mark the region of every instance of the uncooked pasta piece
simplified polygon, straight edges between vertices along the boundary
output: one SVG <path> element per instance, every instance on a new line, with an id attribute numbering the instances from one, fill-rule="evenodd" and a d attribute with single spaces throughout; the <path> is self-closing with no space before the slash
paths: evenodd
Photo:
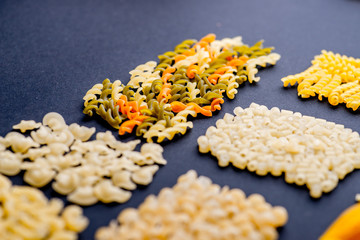
<path id="1" fill-rule="evenodd" d="M 171 140 L 178 134 L 185 134 L 188 128 L 193 128 L 193 123 L 187 120 L 189 115 L 195 117 L 199 114 L 211 117 L 213 112 L 220 110 L 224 100 L 224 94 L 232 100 L 237 93 L 239 85 L 248 80 L 250 83 L 259 81 L 261 77 L 256 77 L 259 66 L 275 65 L 280 58 L 279 54 L 271 52 L 273 48 L 262 48 L 262 40 L 253 46 L 245 45 L 239 37 L 216 40 L 215 34 L 209 34 L 199 41 L 193 40 L 186 40 L 175 47 L 173 51 L 166 52 L 159 56 L 159 63 L 152 61 L 140 65 L 130 72 L 130 81 L 124 86 L 119 79 L 112 83 L 109 79 L 105 79 L 102 84 L 96 84 L 84 95 L 84 113 L 90 116 L 97 114 L 107 121 L 110 125 L 118 130 L 120 135 L 135 132 L 137 136 L 143 136 L 149 143 L 156 139 L 158 143 L 167 140 Z"/>
<path id="2" fill-rule="evenodd" d="M 123 210 L 118 217 L 116 222 L 114 219 L 109 226 L 100 228 L 96 233 L 95 239 L 100 240 L 131 239 L 136 240 L 147 239 L 190 240 L 205 239 L 209 240 L 250 239 L 278 239 L 278 233 L 275 229 L 286 224 L 288 217 L 286 209 L 280 206 L 273 207 L 265 201 L 264 197 L 259 194 L 253 194 L 247 197 L 243 191 L 239 189 L 230 189 L 226 186 L 221 188 L 218 184 L 213 184 L 209 177 L 201 176 L 198 177 L 194 169 L 179 177 L 177 184 L 172 188 L 165 188 L 161 190 L 158 196 L 148 196 L 138 209 L 130 208 Z"/>
<path id="3" fill-rule="evenodd" d="M 297 83 L 298 95 L 304 98 L 315 97 L 317 94 L 320 101 L 324 97 L 328 98 L 328 102 L 332 105 L 335 106 L 341 103 L 345 103 L 347 108 L 350 108 L 355 111 L 359 108 L 360 104 L 360 59 L 355 59 L 352 57 L 348 57 L 344 55 L 336 54 L 323 50 L 321 55 L 317 55 L 312 62 L 312 66 L 303 72 L 295 75 L 290 75 L 281 79 L 286 87 L 289 85 L 293 86 Z"/>
<path id="4" fill-rule="evenodd" d="M 68 126 L 62 116 L 57 113 L 48 113 L 43 120 L 43 125 L 31 125 L 37 127 L 30 132 L 30 136 L 26 137 L 18 132 L 10 132 L 4 138 L 0 138 L 0 173 L 8 175 L 15 175 L 24 170 L 24 181 L 35 187 L 42 187 L 52 182 L 53 189 L 60 194 L 68 195 L 68 201 L 81 205 L 92 205 L 99 201 L 106 203 L 114 202 L 123 203 L 130 199 L 132 190 L 136 189 L 136 184 L 145 185 L 150 184 L 159 167 L 157 164 L 167 164 L 162 155 L 163 150 L 160 145 L 153 143 L 143 144 L 139 152 L 134 150 L 141 140 L 132 141 L 125 143 L 116 140 L 110 131 L 96 134 L 96 140 L 88 141 L 94 133 L 96 128 L 89 128 L 75 124 Z M 24 125 L 24 120 L 20 125 Z M 20 129 L 24 127 L 14 127 Z"/>
<path id="5" fill-rule="evenodd" d="M 234 109 L 235 116 L 226 113 L 224 118 L 217 121 L 215 126 L 209 127 L 205 135 L 198 138 L 199 151 L 203 153 L 209 152 L 218 159 L 218 164 L 223 167 L 227 166 L 231 163 L 235 167 L 248 170 L 262 176 L 269 173 L 275 176 L 280 176 L 284 173 L 286 182 L 300 185 L 306 185 L 310 191 L 310 195 L 315 198 L 319 198 L 322 194 L 332 191 L 337 185 L 347 174 L 360 167 L 360 160 L 359 156 L 360 142 L 359 134 L 342 125 L 308 116 L 304 116 L 300 113 L 275 108 L 269 109 L 265 106 L 252 103 L 249 108 L 243 109 L 239 107 Z"/>
<path id="6" fill-rule="evenodd" d="M 89 220 L 84 216 L 80 207 L 72 205 L 64 208 L 61 200 L 55 199 L 48 200 L 40 190 L 25 186 L 12 186 L 10 180 L 0 174 L 0 239 L 4 240 L 25 239 L 53 239 L 72 240 L 77 239 L 77 233 L 81 232 L 87 227 Z"/>

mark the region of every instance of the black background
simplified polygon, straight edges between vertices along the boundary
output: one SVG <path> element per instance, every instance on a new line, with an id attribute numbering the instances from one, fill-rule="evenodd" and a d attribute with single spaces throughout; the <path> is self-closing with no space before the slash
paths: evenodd
<path id="1" fill-rule="evenodd" d="M 10 0 L 0 2 L 0 135 L 4 136 L 22 119 L 40 121 L 47 112 L 55 111 L 63 115 L 68 124 L 75 122 L 90 127 L 94 126 L 99 131 L 111 130 L 116 135 L 116 131 L 99 118 L 90 118 L 83 115 L 83 97 L 88 89 L 105 78 L 120 79 L 125 84 L 129 79 L 129 71 L 150 60 L 157 60 L 157 55 L 170 50 L 184 39 L 193 38 L 198 39 L 211 32 L 216 34 L 219 39 L 241 35 L 245 44 L 253 44 L 263 38 L 266 46 L 273 46 L 282 57 L 277 66 L 259 71 L 261 81 L 256 84 L 243 84 L 234 100 L 226 100 L 221 111 L 212 118 L 194 119 L 194 128 L 184 136 L 164 144 L 164 156 L 169 163 L 160 169 L 150 185 L 134 190 L 131 200 L 124 204 L 97 204 L 83 209 L 91 221 L 89 227 L 80 235 L 80 239 L 92 239 L 97 228 L 108 224 L 111 219 L 115 219 L 123 208 L 136 207 L 150 194 L 157 194 L 161 188 L 173 186 L 178 176 L 194 168 L 199 174 L 208 176 L 217 184 L 240 188 L 248 194 L 261 193 L 270 204 L 283 206 L 289 211 L 289 220 L 286 226 L 279 230 L 281 239 L 317 239 L 338 214 L 354 203 L 354 195 L 359 191 L 360 172 L 356 171 L 345 178 L 334 191 L 317 200 L 311 199 L 306 188 L 285 183 L 283 177 L 259 177 L 247 171 L 240 171 L 232 167 L 219 168 L 215 159 L 209 155 L 199 154 L 197 148 L 197 138 L 226 113 L 231 113 L 236 106 L 248 107 L 251 102 L 299 112 L 339 123 L 359 132 L 359 110 L 355 113 L 344 106 L 332 107 L 325 101 L 321 102 L 316 99 L 304 100 L 298 98 L 296 88 L 283 89 L 280 79 L 285 76 L 301 72 L 310 66 L 312 58 L 324 49 L 359 58 L 360 54 L 360 0 L 259 0 L 249 1 L 227 0 L 222 1 L 188 0 L 182 1 L 98 0 L 82 1 L 68 0 L 32 1 Z M 63 196 L 57 194 L 48 186 L 42 189 L 48 196 L 61 198 L 68 204 Z M 15 184 L 24 184 L 21 177 L 10 177 Z M 124 141 L 135 139 L 130 136 L 118 138 Z"/>

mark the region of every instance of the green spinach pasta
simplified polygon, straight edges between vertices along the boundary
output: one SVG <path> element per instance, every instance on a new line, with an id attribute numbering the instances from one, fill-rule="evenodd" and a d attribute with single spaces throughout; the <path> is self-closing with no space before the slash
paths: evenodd
<path id="1" fill-rule="evenodd" d="M 188 116 L 196 117 L 199 113 L 205 116 L 212 116 L 212 112 L 220 110 L 225 95 L 230 99 L 234 98 L 237 93 L 237 89 L 244 81 L 255 82 L 261 80 L 256 75 L 259 66 L 275 65 L 280 58 L 279 54 L 271 52 L 273 48 L 262 48 L 262 40 L 253 46 L 244 45 L 241 37 L 229 38 L 217 40 L 215 34 L 208 34 L 199 41 L 193 40 L 186 40 L 175 47 L 173 51 L 169 51 L 158 56 L 160 62 L 150 61 L 137 67 L 130 72 L 131 77 L 127 85 L 122 84 L 120 80 L 112 82 L 107 78 L 101 83 L 96 84 L 84 95 L 84 113 L 90 116 L 98 114 L 112 126 L 118 130 L 120 135 L 135 132 L 137 136 L 143 136 L 148 142 L 152 142 L 155 137 L 159 143 L 166 139 L 172 140 L 177 133 L 185 134 L 188 128 L 192 128 L 193 124 L 188 120 Z"/>

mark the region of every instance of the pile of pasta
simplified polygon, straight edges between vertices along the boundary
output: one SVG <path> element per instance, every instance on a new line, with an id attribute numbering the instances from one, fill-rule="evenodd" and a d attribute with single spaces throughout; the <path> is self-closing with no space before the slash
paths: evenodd
<path id="1" fill-rule="evenodd" d="M 166 160 L 162 156 L 163 149 L 160 145 L 153 143 L 146 143 L 141 146 L 140 152 L 134 150 L 140 140 L 131 141 L 124 143 L 116 140 L 110 131 L 96 133 L 96 140 L 88 141 L 94 133 L 96 128 L 89 128 L 75 124 L 67 125 L 63 117 L 59 113 L 51 112 L 44 116 L 42 123 L 37 123 L 32 120 L 22 122 L 12 127 L 24 133 L 29 132 L 30 137 L 15 131 L 8 133 L 4 138 L 0 137 L 0 173 L 7 175 L 15 175 L 25 169 L 24 181 L 35 187 L 42 187 L 48 184 L 53 180 L 52 187 L 56 192 L 67 196 L 68 201 L 81 205 L 92 205 L 99 201 L 106 203 L 113 202 L 124 203 L 131 197 L 131 190 L 136 189 L 136 184 L 148 185 L 159 168 L 158 164 L 166 164 Z"/>
<path id="2" fill-rule="evenodd" d="M 213 184 L 209 178 L 203 176 L 197 177 L 197 173 L 192 169 L 189 172 L 179 177 L 177 184 L 172 188 L 168 188 L 162 189 L 157 197 L 153 195 L 147 197 L 138 209 L 129 208 L 122 211 L 118 217 L 117 221 L 112 221 L 108 227 L 104 227 L 99 229 L 96 234 L 96 240 L 135 239 L 147 239 L 188 240 L 205 239 L 210 240 L 214 239 L 218 240 L 245 239 L 278 239 L 278 234 L 275 228 L 283 226 L 287 222 L 288 216 L 286 209 L 280 206 L 273 207 L 259 194 L 253 194 L 247 197 L 241 189 L 230 189 L 226 186 L 222 188 L 219 185 Z"/>
<path id="3" fill-rule="evenodd" d="M 82 210 L 80 207 L 73 205 L 64 208 L 61 200 L 55 199 L 48 200 L 40 190 L 24 186 L 12 186 L 11 181 L 6 177 L 0 174 L 0 239 L 5 240 L 18 240 L 22 239 L 26 240 L 41 239 L 66 240 L 73 240 L 77 239 L 77 234 L 86 228 L 89 220 L 82 215 Z"/>
<path id="4" fill-rule="evenodd" d="M 257 82 L 261 78 L 255 76 L 258 71 L 257 66 L 265 67 L 269 65 L 275 65 L 280 58 L 279 54 L 271 53 L 272 48 L 263 48 L 261 41 L 250 47 L 244 44 L 241 37 L 227 38 L 220 40 L 215 40 L 216 36 L 210 33 L 199 41 L 193 40 L 186 40 L 175 47 L 174 51 L 166 52 L 158 57 L 161 62 L 150 61 L 137 67 L 130 72 L 131 78 L 127 85 L 122 84 L 120 80 L 112 82 L 108 79 L 104 80 L 102 84 L 96 84 L 84 95 L 84 113 L 92 117 L 95 113 L 99 115 L 113 127 L 119 130 L 120 136 L 135 131 L 137 136 L 143 136 L 148 142 L 152 142 L 153 138 L 157 138 L 157 142 L 161 142 L 166 139 L 172 140 L 177 133 L 185 134 L 188 128 L 193 128 L 192 122 L 187 120 L 189 116 L 196 117 L 199 113 L 205 116 L 212 116 L 212 112 L 221 109 L 221 105 L 224 101 L 224 93 L 228 98 L 233 99 L 240 84 L 246 81 Z"/>
<path id="5" fill-rule="evenodd" d="M 316 56 L 312 62 L 312 66 L 303 72 L 298 74 L 288 76 L 281 79 L 286 87 L 290 84 L 292 86 L 298 84 L 297 91 L 298 89 L 298 95 L 304 98 L 315 97 L 317 94 L 320 101 L 323 97 L 328 98 L 328 102 L 332 105 L 335 106 L 341 103 L 346 104 L 346 107 L 355 111 L 359 108 L 360 104 L 360 59 L 355 59 L 352 57 L 348 57 L 344 55 L 336 54 L 323 50 L 321 55 Z"/>
<path id="6" fill-rule="evenodd" d="M 259 175 L 265 175 L 269 173 L 275 176 L 280 176 L 284 173 L 286 182 L 300 185 L 306 185 L 310 191 L 310 195 L 315 198 L 321 197 L 322 193 L 330 192 L 337 186 L 338 182 L 355 169 L 360 169 L 359 151 L 360 147 L 360 138 L 358 133 L 342 125 L 308 116 L 302 116 L 301 113 L 284 110 L 275 107 L 270 110 L 266 107 L 252 103 L 249 108 L 243 109 L 239 107 L 234 109 L 235 116 L 228 114 L 216 122 L 216 127 L 212 126 L 208 128 L 205 135 L 198 138 L 199 151 L 203 153 L 211 152 L 218 160 L 218 164 L 223 167 L 228 166 L 230 162 L 235 167 L 248 170 Z"/>

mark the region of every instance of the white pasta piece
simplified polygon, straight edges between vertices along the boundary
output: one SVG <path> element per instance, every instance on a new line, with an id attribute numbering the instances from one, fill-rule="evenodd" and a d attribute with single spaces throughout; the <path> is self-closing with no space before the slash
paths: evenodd
<path id="1" fill-rule="evenodd" d="M 360 202 L 360 194 L 358 194 L 360 193 L 356 194 L 355 199 L 357 202 Z"/>
<path id="2" fill-rule="evenodd" d="M 48 126 L 54 131 L 59 131 L 64 130 L 67 126 L 63 117 L 59 113 L 53 112 L 49 112 L 51 113 L 47 113 L 43 118 L 43 122 L 42 120 L 43 125 Z"/>
<path id="3" fill-rule="evenodd" d="M 62 215 L 62 219 L 66 222 L 65 223 L 66 228 L 72 231 L 76 232 L 80 232 L 84 230 L 87 226 L 89 222 L 89 220 L 83 216 L 83 213 L 82 208 L 81 208 L 77 206 L 73 205 L 68 207 L 63 211 Z"/>
<path id="4" fill-rule="evenodd" d="M 90 128 L 88 128 L 84 126 L 79 126 L 78 124 L 74 123 L 69 126 L 69 129 L 75 138 L 76 139 L 83 141 L 83 142 L 89 140 L 91 137 L 95 132 L 96 131 L 94 127 Z"/>
<path id="5" fill-rule="evenodd" d="M 48 168 L 46 168 L 42 167 L 42 168 L 35 169 L 35 168 L 27 170 L 24 175 L 24 181 L 31 185 L 35 187 L 42 187 L 49 183 L 55 176 L 56 172 L 55 171 Z"/>
<path id="6" fill-rule="evenodd" d="M 97 99 L 96 95 L 100 95 L 102 91 L 101 91 L 103 87 L 103 85 L 101 84 L 95 84 L 91 89 L 87 91 L 87 92 L 83 98 L 84 102 L 84 104 L 85 108 L 88 104 L 90 100 L 91 101 L 93 99 Z"/>
<path id="7" fill-rule="evenodd" d="M 103 180 L 94 187 L 94 193 L 97 198 L 101 201 L 105 203 L 106 203 L 114 202 L 121 203 L 125 202 L 129 200 L 131 196 L 131 192 L 123 190 L 120 188 L 116 187 L 112 184 L 111 180 Z"/>
<path id="8" fill-rule="evenodd" d="M 79 187 L 75 189 L 72 193 L 68 195 L 68 200 L 72 202 L 80 205 L 87 206 L 95 204 L 98 200 L 94 193 L 93 187 L 89 186 L 85 186 L 87 187 Z"/>
<path id="9" fill-rule="evenodd" d="M 112 181 L 115 186 L 123 188 L 129 190 L 133 190 L 136 188 L 136 184 L 131 180 L 131 172 L 126 170 L 117 170 L 119 171 L 114 171 L 114 173 L 112 175 Z"/>
<path id="10" fill-rule="evenodd" d="M 150 166 L 145 166 L 141 168 L 138 170 L 134 171 L 131 177 L 134 182 L 138 184 L 144 185 L 148 185 L 152 180 L 153 179 L 153 175 L 156 173 L 159 168 L 158 165 L 154 165 Z"/>
<path id="11" fill-rule="evenodd" d="M 148 160 L 151 160 L 150 164 L 157 163 L 157 164 L 161 164 L 163 165 L 167 163 L 167 161 L 163 158 L 162 154 L 163 150 L 161 146 L 157 144 L 151 143 L 146 143 L 142 145 L 140 151 L 143 156 Z"/>
<path id="12" fill-rule="evenodd" d="M 34 141 L 40 144 L 46 144 L 47 142 L 47 138 L 50 133 L 51 135 L 51 129 L 48 127 L 44 126 L 40 126 L 40 128 L 36 131 L 32 131 L 30 134 Z"/>
<path id="13" fill-rule="evenodd" d="M 22 239 L 55 239 L 70 240 L 77 239 L 77 233 L 82 231 L 87 227 L 88 223 L 87 218 L 83 216 L 81 208 L 77 206 L 69 206 L 64 209 L 62 200 L 56 199 L 48 200 L 44 194 L 39 190 L 30 187 L 22 186 L 12 186 L 10 181 L 4 176 L 0 174 L 0 210 L 7 214 L 0 214 L 0 238 L 5 240 Z"/>
<path id="14" fill-rule="evenodd" d="M 248 170 L 262 176 L 270 173 L 275 176 L 285 175 L 285 182 L 306 185 L 310 191 L 310 195 L 315 198 L 321 197 L 323 193 L 331 192 L 337 186 L 338 182 L 355 169 L 360 169 L 360 162 L 357 155 L 360 144 L 359 134 L 349 129 L 344 128 L 344 126 L 309 116 L 302 116 L 302 114 L 276 108 L 268 109 L 264 106 L 253 103 L 246 109 L 238 108 L 234 109 L 235 116 L 228 114 L 216 122 L 216 127 L 211 127 L 207 130 L 205 135 L 198 138 L 199 151 L 203 153 L 209 152 L 217 158 L 219 166 L 225 167 L 232 163 L 235 167 Z"/>
<path id="15" fill-rule="evenodd" d="M 18 129 L 23 133 L 25 133 L 27 131 L 39 128 L 41 125 L 41 123 L 37 123 L 33 120 L 20 120 L 22 121 L 18 124 L 13 126 L 13 129 Z"/>
<path id="16" fill-rule="evenodd" d="M 2 151 L 4 152 L 0 152 L 0 173 L 11 176 L 18 174 L 20 172 L 21 168 L 22 159 L 19 157 L 20 156 L 9 151 Z"/>
<path id="17" fill-rule="evenodd" d="M 121 93 L 123 89 L 122 84 L 120 80 L 116 80 L 112 85 L 112 92 L 111 97 L 115 103 L 119 100 L 121 95 L 122 95 Z"/>
<path id="18" fill-rule="evenodd" d="M 45 138 L 46 144 L 57 143 L 63 143 L 68 146 L 70 146 L 74 141 L 74 136 L 68 129 L 64 129 L 64 130 L 53 132 L 47 135 L 46 140 Z"/>
<path id="19" fill-rule="evenodd" d="M 69 169 L 68 169 L 61 172 L 57 175 L 56 174 L 55 180 L 52 185 L 53 189 L 57 192 L 61 194 L 66 195 L 72 192 L 78 187 L 80 180 L 78 175 L 71 170 Z"/>
<path id="20" fill-rule="evenodd" d="M 5 138 L 0 137 L 0 173 L 8 175 L 15 175 L 24 170 L 24 181 L 35 187 L 42 187 L 53 181 L 52 188 L 57 192 L 64 195 L 68 195 L 68 201 L 83 205 L 92 205 L 99 201 L 106 203 L 113 202 L 123 203 L 131 197 L 131 192 L 127 191 L 136 189 L 137 184 L 146 185 L 150 183 L 159 167 L 154 164 L 167 164 L 162 155 L 163 149 L 159 144 L 144 144 L 139 152 L 134 150 L 141 140 L 130 141 L 126 143 L 118 141 L 110 131 L 96 134 L 96 140 L 88 141 L 94 133 L 96 128 L 89 128 L 73 124 L 68 127 L 60 114 L 52 112 L 44 116 L 42 125 L 30 132 L 30 138 L 18 132 L 9 132 Z M 57 232 L 57 238 L 76 236 L 65 231 Z"/>
<path id="21" fill-rule="evenodd" d="M 138 209 L 130 208 L 124 209 L 119 215 L 116 221 L 112 221 L 109 226 L 98 229 L 95 235 L 95 239 L 100 240 L 131 239 L 149 239 L 155 236 L 161 236 L 165 239 L 205 239 L 209 240 L 222 239 L 278 239 L 278 234 L 276 228 L 286 224 L 288 216 L 286 209 L 279 206 L 272 207 L 260 194 L 254 194 L 246 198 L 244 192 L 239 189 L 230 189 L 226 186 L 222 188 L 219 185 L 213 184 L 209 178 L 203 176 L 197 177 L 197 174 L 193 169 L 187 173 L 179 177 L 176 185 L 172 188 L 163 188 L 157 196 L 149 195 Z"/>
<path id="22" fill-rule="evenodd" d="M 34 147 L 39 147 L 39 144 L 33 141 L 34 140 L 29 137 L 26 137 L 23 135 L 17 132 L 9 132 L 5 137 L 6 141 L 11 147 L 11 148 L 14 152 L 25 153 L 29 148 Z"/>

